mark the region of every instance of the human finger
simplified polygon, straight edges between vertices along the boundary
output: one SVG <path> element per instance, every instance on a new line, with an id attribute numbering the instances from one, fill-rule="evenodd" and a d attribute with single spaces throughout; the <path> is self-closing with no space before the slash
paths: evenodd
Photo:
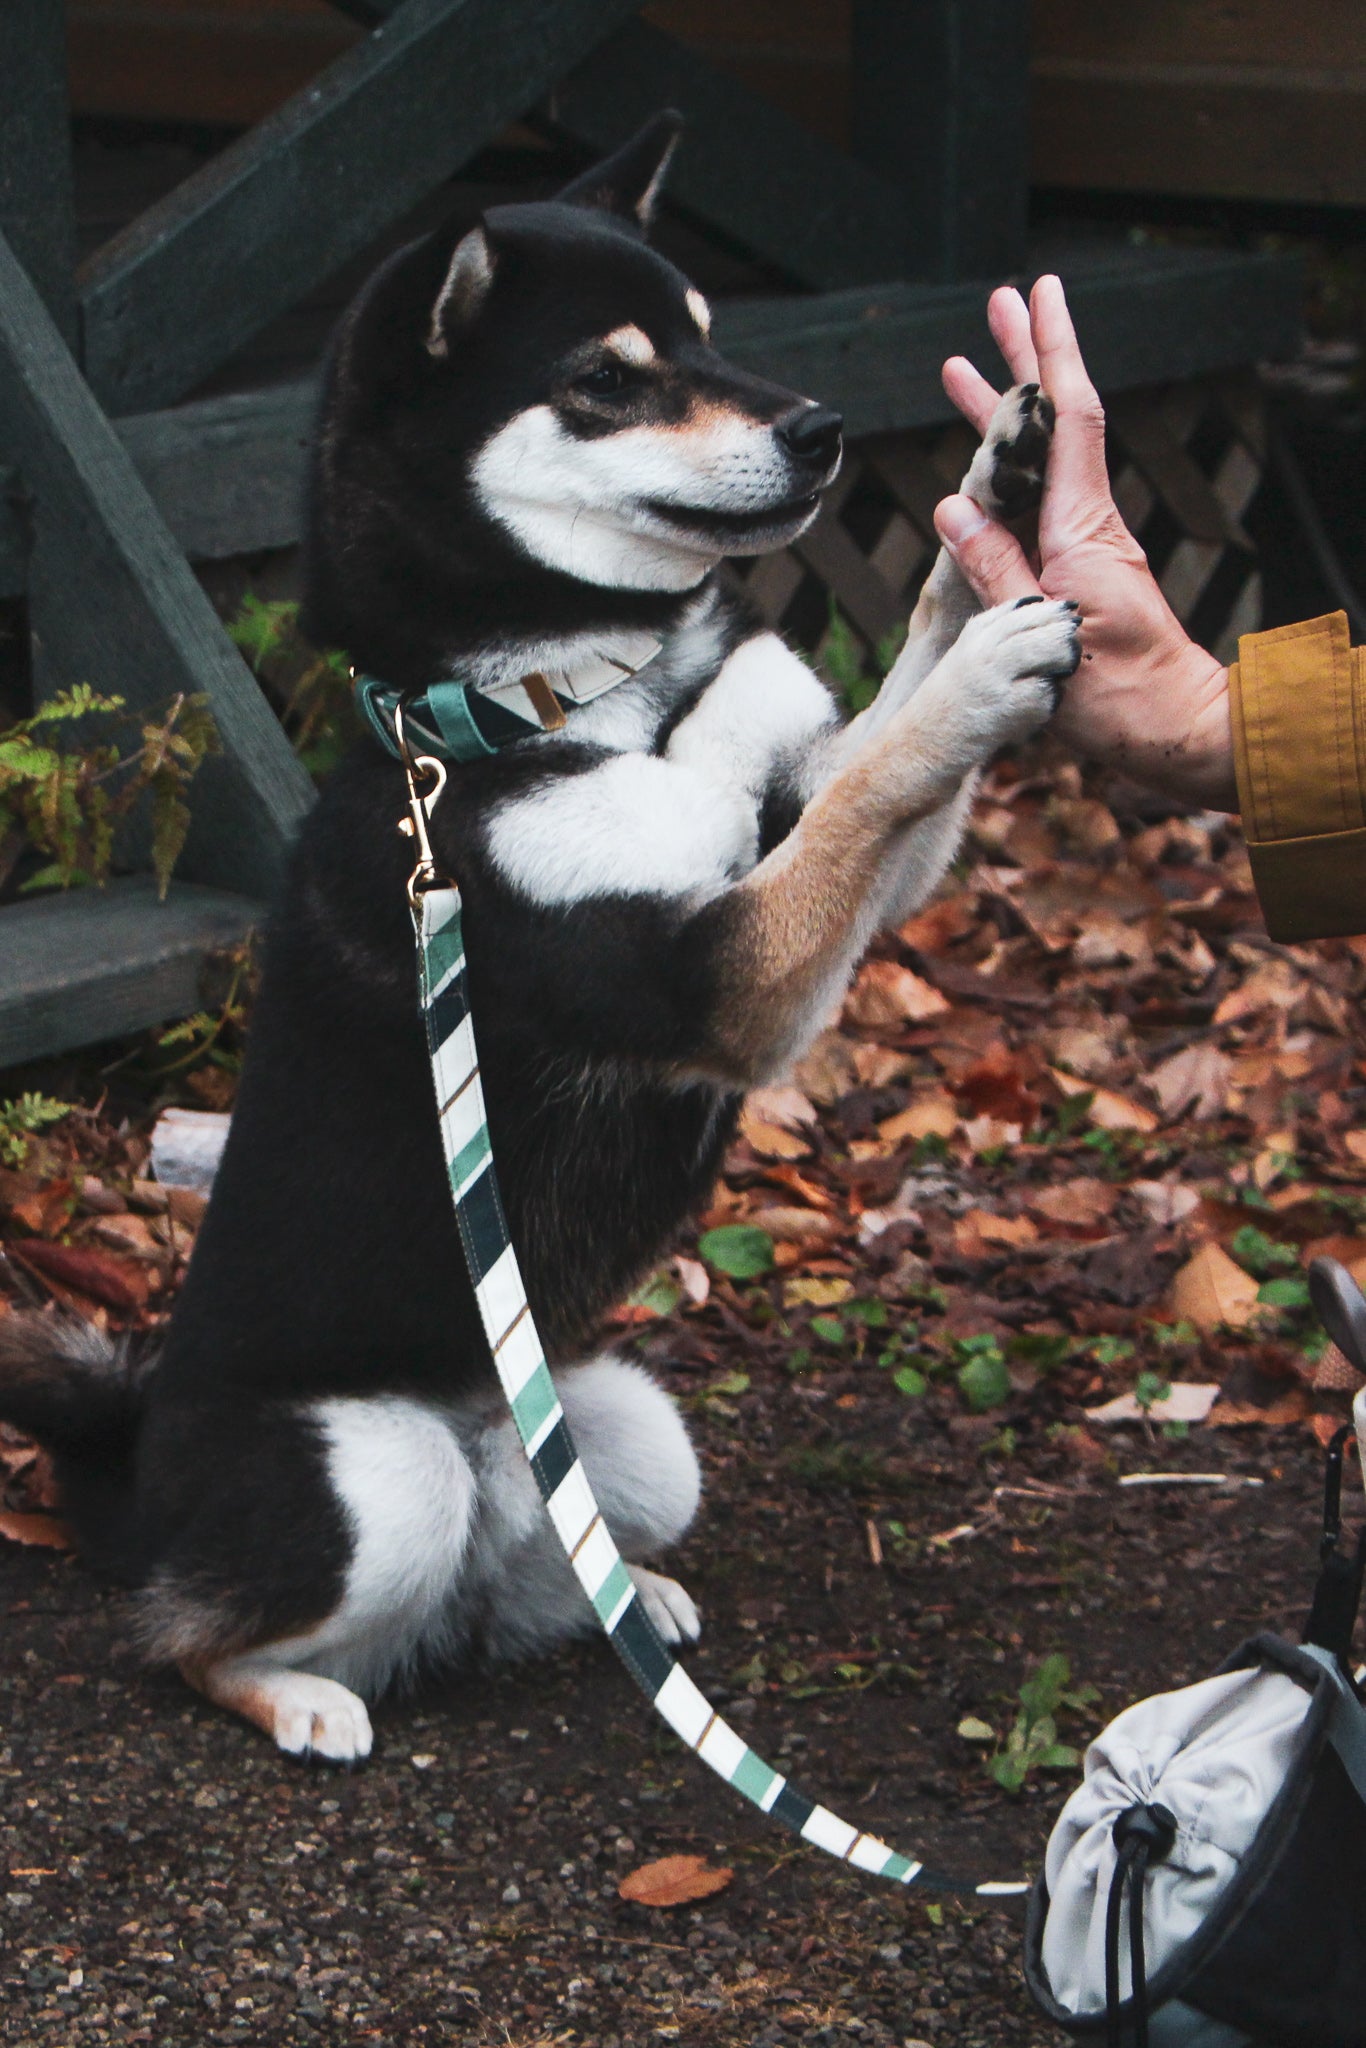
<path id="1" fill-rule="evenodd" d="M 1040 586 L 1019 541 L 1009 530 L 983 513 L 974 501 L 961 493 L 942 499 L 934 513 L 936 531 L 953 560 L 985 606 L 1041 594 Z"/>
<path id="2" fill-rule="evenodd" d="M 1105 423 L 1103 407 L 1093 385 L 1081 353 L 1060 279 L 1050 274 L 1038 278 L 1031 293 L 1030 320 L 1038 355 L 1040 380 L 1057 411 L 1045 494 L 1051 505 L 1068 504 L 1075 510 L 1110 505 L 1111 495 L 1105 455 Z"/>
<path id="3" fill-rule="evenodd" d="M 1031 328 L 1030 312 L 1018 290 L 1010 286 L 1002 286 L 993 291 L 988 302 L 988 323 L 994 340 L 1009 368 L 1013 383 L 1041 382 L 1040 371 Z"/>
<path id="4" fill-rule="evenodd" d="M 984 433 L 999 401 L 999 393 L 966 358 L 958 356 L 946 359 L 941 372 L 943 386 L 948 397 L 980 435 Z"/>

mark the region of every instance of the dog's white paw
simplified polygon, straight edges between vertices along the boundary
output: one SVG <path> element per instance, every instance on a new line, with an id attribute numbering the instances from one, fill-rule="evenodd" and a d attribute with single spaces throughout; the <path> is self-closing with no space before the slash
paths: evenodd
<path id="1" fill-rule="evenodd" d="M 627 1567 L 646 1612 L 665 1642 L 674 1644 L 684 1641 L 695 1642 L 699 1639 L 701 1623 L 699 1612 L 691 1597 L 678 1582 L 637 1565 Z"/>
<path id="2" fill-rule="evenodd" d="M 1057 708 L 1066 679 L 1075 672 L 1081 657 L 1079 609 L 1072 601 L 1026 598 L 986 611 L 966 623 L 951 654 L 958 694 L 955 708 L 975 730 L 979 760 L 1004 745 L 1020 743 L 1037 731 Z"/>
<path id="3" fill-rule="evenodd" d="M 373 1739 L 370 1721 L 364 1702 L 340 1683 L 314 1674 L 282 1671 L 272 1689 L 274 1715 L 273 1736 L 280 1749 L 292 1755 L 341 1763 L 356 1762 L 370 1755 Z"/>
<path id="4" fill-rule="evenodd" d="M 964 491 L 988 513 L 1011 520 L 1036 510 L 1041 498 L 1045 468 L 1055 422 L 1055 408 L 1036 382 L 1015 386 L 1000 399 L 962 486 Z"/>

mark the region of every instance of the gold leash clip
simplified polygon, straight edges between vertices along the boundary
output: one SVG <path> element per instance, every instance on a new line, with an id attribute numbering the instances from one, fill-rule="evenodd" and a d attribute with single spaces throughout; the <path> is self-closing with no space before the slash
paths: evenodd
<path id="1" fill-rule="evenodd" d="M 408 901 L 415 914 L 419 909 L 422 895 L 432 888 L 450 885 L 437 868 L 428 830 L 428 821 L 447 783 L 447 768 L 440 759 L 430 754 L 413 755 L 406 736 L 401 704 L 395 704 L 393 715 L 394 735 L 406 777 L 410 817 L 400 821 L 398 830 L 416 843 L 418 858 L 407 884 Z M 428 782 L 426 789 L 420 788 L 419 777 Z"/>

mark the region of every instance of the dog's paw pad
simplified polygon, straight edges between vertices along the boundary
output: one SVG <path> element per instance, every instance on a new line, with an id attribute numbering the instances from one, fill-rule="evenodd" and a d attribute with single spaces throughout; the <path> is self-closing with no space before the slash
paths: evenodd
<path id="1" fill-rule="evenodd" d="M 969 475 L 970 494 L 988 511 L 1012 520 L 1036 510 L 1041 498 L 1045 468 L 1055 422 L 1054 405 L 1035 382 L 1014 387 L 999 401 Z"/>
<path id="2" fill-rule="evenodd" d="M 274 1739 L 280 1749 L 291 1755 L 336 1763 L 355 1763 L 369 1756 L 374 1738 L 364 1701 L 336 1682 L 304 1673 L 288 1673 L 278 1688 L 275 1703 Z"/>
<path id="3" fill-rule="evenodd" d="M 699 1639 L 701 1624 L 698 1609 L 688 1593 L 678 1582 L 639 1566 L 629 1566 L 629 1571 L 644 1609 L 665 1641 L 674 1644 L 684 1641 L 695 1642 Z"/>

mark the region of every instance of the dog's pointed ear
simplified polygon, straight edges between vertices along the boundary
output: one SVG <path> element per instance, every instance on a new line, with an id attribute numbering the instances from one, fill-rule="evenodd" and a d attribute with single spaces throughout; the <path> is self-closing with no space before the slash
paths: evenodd
<path id="1" fill-rule="evenodd" d="M 437 296 L 432 304 L 425 344 L 428 353 L 439 359 L 448 356 L 451 340 L 474 324 L 492 286 L 496 265 L 496 257 L 483 223 L 478 223 L 456 243 Z"/>
<path id="2" fill-rule="evenodd" d="M 658 194 L 683 127 L 681 114 L 668 108 L 653 116 L 630 141 L 614 154 L 568 184 L 558 196 L 562 202 L 608 212 L 645 232 L 651 226 Z"/>

